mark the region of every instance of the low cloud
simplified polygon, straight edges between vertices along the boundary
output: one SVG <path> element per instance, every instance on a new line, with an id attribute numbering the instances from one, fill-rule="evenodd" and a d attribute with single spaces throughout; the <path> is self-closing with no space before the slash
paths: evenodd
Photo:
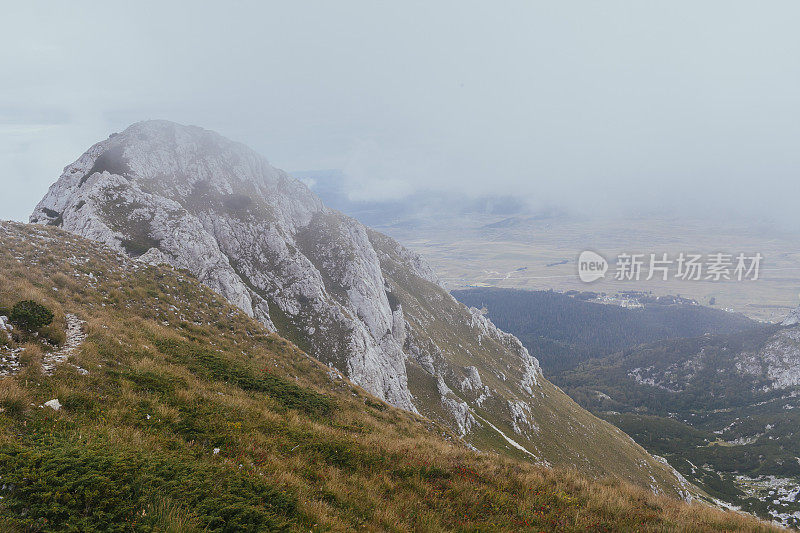
<path id="1" fill-rule="evenodd" d="M 800 105 L 800 46 L 794 22 L 800 13 L 796 2 L 776 2 L 768 8 L 748 2 L 727 2 L 724 6 L 683 1 L 667 3 L 585 2 L 579 4 L 514 2 L 501 5 L 340 3 L 244 3 L 196 6 L 189 12 L 177 4 L 147 3 L 134 5 L 73 2 L 67 4 L 19 3 L 7 13 L 14 22 L 0 36 L 2 83 L 0 90 L 0 218 L 24 219 L 61 170 L 94 143 L 138 120 L 161 118 L 207 127 L 254 148 L 284 169 L 342 169 L 353 199 L 395 199 L 428 189 L 470 195 L 495 194 L 525 198 L 534 204 L 595 213 L 659 210 L 721 216 L 768 218 L 798 228 Z"/>

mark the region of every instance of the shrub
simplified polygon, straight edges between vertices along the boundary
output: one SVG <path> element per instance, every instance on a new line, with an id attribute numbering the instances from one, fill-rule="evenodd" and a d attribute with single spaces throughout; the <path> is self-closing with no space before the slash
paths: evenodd
<path id="1" fill-rule="evenodd" d="M 22 329 L 31 332 L 35 331 L 52 323 L 54 315 L 50 309 L 32 300 L 23 300 L 14 305 L 9 316 L 10 321 Z"/>

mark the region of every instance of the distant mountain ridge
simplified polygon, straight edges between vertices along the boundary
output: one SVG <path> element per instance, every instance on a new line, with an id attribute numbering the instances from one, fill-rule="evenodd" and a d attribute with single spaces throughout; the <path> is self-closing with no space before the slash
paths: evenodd
<path id="1" fill-rule="evenodd" d="M 415 227 L 428 224 L 443 216 L 455 218 L 479 214 L 522 218 L 554 216 L 551 212 L 534 213 L 526 201 L 517 197 L 500 195 L 479 195 L 473 196 L 454 190 L 447 191 L 423 190 L 393 198 L 364 199 L 352 194 L 357 188 L 341 170 L 310 170 L 292 172 L 291 175 L 299 179 L 328 206 L 356 219 L 366 225 L 380 228 L 397 227 Z"/>
<path id="2" fill-rule="evenodd" d="M 450 426 L 472 446 L 547 464 L 574 466 L 588 473 L 619 476 L 658 491 L 687 496 L 690 489 L 671 469 L 649 455 L 619 430 L 584 411 L 542 376 L 538 363 L 514 336 L 502 332 L 476 310 L 460 304 L 438 285 L 427 263 L 395 241 L 326 206 L 303 185 L 248 148 L 204 129 L 159 120 L 139 123 L 95 145 L 66 169 L 31 215 L 31 222 L 58 226 L 107 245 L 145 263 L 167 263 L 190 272 L 229 301 L 331 367 L 335 367 L 377 397 Z"/>

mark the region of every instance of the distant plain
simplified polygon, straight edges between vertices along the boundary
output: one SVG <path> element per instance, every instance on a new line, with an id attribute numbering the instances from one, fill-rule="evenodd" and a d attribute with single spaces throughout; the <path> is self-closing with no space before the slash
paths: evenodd
<path id="1" fill-rule="evenodd" d="M 378 227 L 426 257 L 448 289 L 483 286 L 544 290 L 549 289 L 590 291 L 615 295 L 623 291 L 651 291 L 655 295 L 678 295 L 696 300 L 701 304 L 742 313 L 757 320 L 778 321 L 800 303 L 800 235 L 784 232 L 770 226 L 720 220 L 714 223 L 699 219 L 693 220 L 652 216 L 600 220 L 591 218 L 484 215 L 468 215 L 395 222 Z M 647 260 L 639 281 L 616 281 L 614 259 L 621 253 L 663 254 L 673 259 L 681 252 L 707 254 L 717 253 L 753 255 L 760 252 L 764 257 L 757 280 L 729 281 L 690 281 L 675 279 L 672 265 L 668 281 L 661 280 L 659 275 L 647 282 Z M 582 250 L 592 250 L 601 254 L 611 263 L 605 278 L 589 284 L 581 282 L 577 275 L 577 258 Z"/>

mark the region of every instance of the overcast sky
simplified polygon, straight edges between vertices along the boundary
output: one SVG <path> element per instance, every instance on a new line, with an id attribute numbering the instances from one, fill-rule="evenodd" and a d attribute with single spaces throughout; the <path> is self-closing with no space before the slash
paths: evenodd
<path id="1" fill-rule="evenodd" d="M 376 197 L 401 195 L 422 187 L 523 195 L 542 205 L 564 206 L 575 210 L 649 208 L 733 209 L 800 225 L 800 2 L 667 1 L 428 2 L 194 2 L 11 2 L 1 0 L 4 23 L 0 38 L 0 218 L 24 220 L 62 169 L 94 143 L 140 119 L 161 118 L 203 126 L 250 145 L 284 170 L 343 169 L 360 191 Z"/>

